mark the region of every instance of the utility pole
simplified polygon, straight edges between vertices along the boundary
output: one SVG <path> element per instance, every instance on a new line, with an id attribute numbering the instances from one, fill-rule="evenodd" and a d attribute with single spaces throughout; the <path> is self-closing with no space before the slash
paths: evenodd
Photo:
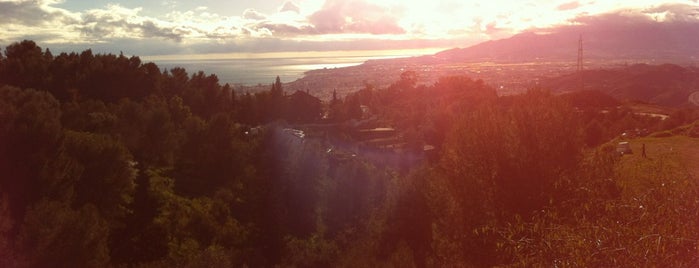
<path id="1" fill-rule="evenodd" d="M 582 34 L 580 34 L 578 45 L 577 69 L 577 72 L 579 76 L 580 80 L 580 90 L 584 89 L 583 68 L 583 45 Z"/>

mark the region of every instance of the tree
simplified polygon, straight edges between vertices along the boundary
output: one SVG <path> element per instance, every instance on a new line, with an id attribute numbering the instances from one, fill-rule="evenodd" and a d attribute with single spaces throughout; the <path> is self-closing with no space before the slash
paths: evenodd
<path id="1" fill-rule="evenodd" d="M 173 180 L 151 172 L 149 194 L 160 204 L 159 213 L 153 220 L 154 226 L 165 231 L 168 236 L 166 241 L 168 250 L 164 263 L 167 266 L 187 267 L 200 265 L 217 267 L 242 266 L 241 252 L 245 247 L 250 231 L 247 227 L 242 225 L 232 214 L 230 203 L 236 199 L 224 190 L 218 193 L 212 198 L 205 197 L 199 198 L 186 198 L 175 194 Z"/>
<path id="2" fill-rule="evenodd" d="M 22 260 L 30 267 L 105 267 L 109 261 L 109 251 L 107 243 L 109 232 L 108 223 L 100 217 L 100 212 L 95 206 L 88 205 L 73 209 L 67 204 L 60 202 L 43 200 L 31 207 L 24 220 L 18 242 L 18 248 L 26 259 Z"/>
<path id="3" fill-rule="evenodd" d="M 271 92 L 273 99 L 280 99 L 282 96 L 283 98 L 283 90 L 281 81 L 279 76 L 277 76 L 273 85 L 272 84 Z"/>
<path id="4" fill-rule="evenodd" d="M 5 50 L 5 70 L 4 75 L 0 76 L 0 83 L 4 83 L 22 88 L 32 88 L 42 90 L 46 90 L 48 67 L 52 59 L 50 52 L 46 55 L 42 53 L 42 49 L 33 41 L 27 40 L 17 43 L 10 44 Z"/>
<path id="5" fill-rule="evenodd" d="M 192 116 L 188 107 L 184 105 L 179 97 L 172 97 L 169 101 L 162 97 L 150 96 L 139 102 L 124 99 L 117 104 L 109 106 L 111 113 L 115 118 L 109 130 L 103 133 L 119 136 L 119 138 L 134 156 L 135 160 L 143 167 L 167 167 L 173 164 L 183 136 L 182 126 L 187 119 Z"/>
<path id="6" fill-rule="evenodd" d="M 176 191 L 184 196 L 197 197 L 211 195 L 218 189 L 222 187 L 230 187 L 239 183 L 241 178 L 245 175 L 246 167 L 248 167 L 251 155 L 252 145 L 243 140 L 242 131 L 231 121 L 229 116 L 224 114 L 217 114 L 208 122 L 204 122 L 195 117 L 187 121 L 184 127 L 186 137 L 179 152 L 176 157 L 173 173 Z M 243 188 L 246 185 L 238 185 Z"/>
<path id="7" fill-rule="evenodd" d="M 15 256 L 15 250 L 13 238 L 11 235 L 11 232 L 15 223 L 10 210 L 7 197 L 4 193 L 0 193 L 0 266 L 5 267 L 13 267 L 20 266 L 16 263 Z"/>
<path id="8" fill-rule="evenodd" d="M 287 109 L 284 113 L 284 118 L 289 121 L 295 123 L 303 123 L 314 122 L 320 119 L 322 114 L 322 105 L 319 99 L 301 91 L 296 91 L 295 93 L 288 97 L 285 105 Z"/>
<path id="9" fill-rule="evenodd" d="M 7 82 L 5 78 L 6 74 L 5 76 L 6 69 L 5 71 L 6 60 L 2 53 L 0 53 L 0 86 L 4 86 Z"/>
<path id="10" fill-rule="evenodd" d="M 171 97 L 176 95 L 183 96 L 183 92 L 185 92 L 189 84 L 189 76 L 184 68 L 177 67 L 170 70 L 168 74 L 167 70 L 164 74 L 165 78 L 163 84 L 163 92 L 166 97 Z"/>
<path id="11" fill-rule="evenodd" d="M 206 119 L 208 119 L 218 112 L 222 112 L 226 105 L 224 101 L 231 101 L 229 96 L 224 97 L 216 75 L 212 75 L 206 76 L 201 70 L 199 72 L 193 75 L 189 81 L 186 90 L 182 93 L 182 97 L 185 104 L 189 106 L 194 114 Z"/>
<path id="12" fill-rule="evenodd" d="M 561 100 L 547 92 L 534 90 L 523 95 L 501 99 L 501 106 L 495 109 L 484 107 L 479 111 L 463 119 L 456 128 L 447 146 L 449 151 L 445 158 L 445 170 L 453 170 L 454 178 L 473 178 L 465 180 L 461 188 L 466 188 L 485 183 L 480 189 L 492 189 L 494 203 L 506 210 L 525 215 L 536 209 L 565 197 L 565 193 L 556 189 L 575 169 L 580 159 L 582 146 L 582 133 L 577 125 L 574 111 Z"/>
<path id="13" fill-rule="evenodd" d="M 414 71 L 408 70 L 410 71 L 405 71 L 401 73 L 400 78 L 401 79 L 391 86 L 396 88 L 399 90 L 406 90 L 414 88 L 418 80 L 418 74 Z"/>
<path id="14" fill-rule="evenodd" d="M 273 85 L 270 91 L 269 99 L 267 105 L 263 104 L 262 107 L 265 107 L 269 115 L 267 119 L 269 121 L 273 121 L 282 118 L 283 112 L 287 111 L 286 110 L 286 103 L 284 98 L 284 94 L 281 81 L 279 76 L 277 76 Z"/>
<path id="15" fill-rule="evenodd" d="M 5 86 L 0 89 L 0 175 L 0 192 L 7 194 L 12 213 L 15 219 L 21 219 L 25 208 L 40 198 L 42 191 L 49 180 L 43 170 L 57 153 L 63 136 L 63 132 L 60 120 L 61 113 L 58 102 L 48 93 L 31 90 L 23 90 L 13 87 Z"/>
<path id="16" fill-rule="evenodd" d="M 344 113 L 347 117 L 347 119 L 362 119 L 363 115 L 363 112 L 361 106 L 362 104 L 358 95 L 350 95 L 345 98 L 344 106 L 345 104 L 345 109 Z"/>
<path id="17" fill-rule="evenodd" d="M 77 170 L 72 177 L 74 193 L 73 205 L 81 207 L 89 204 L 98 209 L 102 217 L 106 219 L 111 226 L 116 226 L 123 223 L 123 219 L 130 212 L 126 209 L 132 201 L 135 188 L 135 181 L 137 173 L 136 165 L 127 149 L 119 142 L 107 136 L 98 134 L 68 131 L 62 150 L 66 155 L 75 161 L 78 166 Z"/>

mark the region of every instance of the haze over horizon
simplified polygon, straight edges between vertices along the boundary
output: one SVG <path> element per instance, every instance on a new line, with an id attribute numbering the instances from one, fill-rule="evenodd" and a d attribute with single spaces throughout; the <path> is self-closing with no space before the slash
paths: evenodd
<path id="1" fill-rule="evenodd" d="M 678 23 L 699 23 L 699 6 L 696 0 L 675 1 L 671 2 L 651 0 L 629 2 L 621 1 L 579 1 L 561 0 L 512 2 L 508 1 L 490 1 L 483 3 L 471 1 L 402 2 L 398 1 L 344 0 L 248 1 L 234 2 L 217 0 L 193 1 L 166 1 L 98 0 L 88 2 L 69 0 L 1 0 L 0 5 L 0 22 L 5 30 L 0 35 L 0 44 L 5 45 L 26 39 L 34 40 L 41 46 L 56 52 L 69 52 L 90 49 L 98 53 L 120 53 L 143 56 L 172 55 L 193 55 L 219 53 L 265 53 L 284 52 L 423 49 L 465 47 L 485 41 L 504 38 L 527 31 L 552 31 L 559 27 L 582 26 L 602 27 L 612 23 L 629 24 L 651 22 Z"/>

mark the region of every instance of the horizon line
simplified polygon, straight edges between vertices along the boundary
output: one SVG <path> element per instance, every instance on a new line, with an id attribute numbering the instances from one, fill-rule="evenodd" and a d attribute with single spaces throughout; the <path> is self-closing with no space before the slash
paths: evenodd
<path id="1" fill-rule="evenodd" d="M 380 58 L 397 58 L 430 55 L 452 48 L 446 48 L 441 47 L 437 48 L 424 48 L 402 49 L 381 49 L 359 50 L 347 50 L 299 51 L 277 52 L 234 52 L 212 53 L 180 54 L 150 55 L 138 56 L 145 61 L 180 61 L 203 60 L 220 60 L 243 59 L 259 59 L 292 58 L 325 58 L 334 56 L 348 58 L 359 58 L 363 57 Z"/>

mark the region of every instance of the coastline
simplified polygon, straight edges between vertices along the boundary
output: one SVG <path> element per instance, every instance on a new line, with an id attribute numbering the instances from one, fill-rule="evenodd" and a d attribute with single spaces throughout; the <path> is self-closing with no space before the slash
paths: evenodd
<path id="1" fill-rule="evenodd" d="M 145 56 L 141 57 L 144 62 L 154 62 L 163 70 L 169 70 L 176 67 L 181 67 L 186 69 L 190 75 L 199 71 L 203 71 L 208 75 L 214 74 L 218 77 L 221 84 L 227 83 L 231 85 L 246 86 L 254 86 L 271 84 L 278 75 L 283 83 L 288 83 L 303 78 L 306 72 L 316 70 L 340 68 L 360 65 L 367 61 L 381 59 L 402 58 L 432 54 L 442 50 L 442 48 L 433 48 L 429 49 L 390 50 L 326 51 L 255 53 L 200 54 L 192 55 L 165 55 Z"/>

